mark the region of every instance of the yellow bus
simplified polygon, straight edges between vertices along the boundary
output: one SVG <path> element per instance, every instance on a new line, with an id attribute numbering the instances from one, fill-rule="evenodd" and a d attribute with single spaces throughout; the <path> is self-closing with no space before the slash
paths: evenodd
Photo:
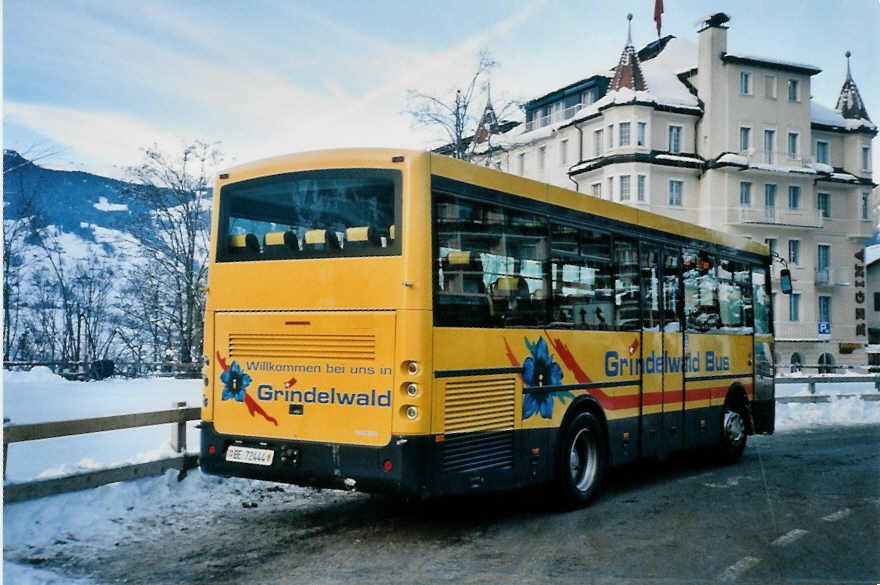
<path id="1" fill-rule="evenodd" d="M 549 484 L 571 505 L 587 504 L 596 494 L 608 467 L 705 446 L 729 461 L 739 458 L 749 434 L 774 432 L 774 404 L 770 258 L 763 245 L 626 206 L 426 152 L 368 149 L 320 151 L 279 157 L 239 166 L 220 174 L 215 189 L 211 259 L 205 327 L 204 397 L 200 463 L 204 472 L 314 486 L 397 492 L 420 498 Z"/>

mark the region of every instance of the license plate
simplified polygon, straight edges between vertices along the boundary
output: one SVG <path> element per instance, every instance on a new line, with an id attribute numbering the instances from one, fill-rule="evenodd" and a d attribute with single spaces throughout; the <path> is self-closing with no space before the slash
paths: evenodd
<path id="1" fill-rule="evenodd" d="M 226 457 L 226 461 L 268 466 L 272 464 L 274 456 L 274 450 L 252 448 L 237 446 L 230 446 L 227 450 Z"/>

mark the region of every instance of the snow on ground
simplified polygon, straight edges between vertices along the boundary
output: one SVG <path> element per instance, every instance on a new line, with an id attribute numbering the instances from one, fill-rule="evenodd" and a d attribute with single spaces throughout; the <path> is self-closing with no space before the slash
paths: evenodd
<path id="1" fill-rule="evenodd" d="M 1 582 L 28 585 L 93 585 L 88 579 L 72 579 L 40 568 L 41 559 L 52 558 L 59 542 L 77 541 L 78 535 L 88 534 L 90 544 L 111 547 L 129 535 L 161 531 L 172 515 L 195 521 L 250 502 L 262 501 L 269 483 L 235 478 L 227 479 L 204 475 L 196 468 L 179 482 L 176 470 L 162 476 L 102 486 L 94 489 L 12 504 L 3 508 L 3 532 L 4 562 Z M 201 381 L 161 378 L 139 379 L 112 379 L 96 382 L 67 382 L 46 368 L 35 368 L 29 372 L 3 372 L 3 414 L 15 423 L 40 422 L 165 409 L 178 399 L 196 407 L 201 401 Z M 21 443 L 10 445 L 7 475 L 8 481 L 19 481 L 170 456 L 171 424 L 151 427 Z M 819 425 L 847 425 L 880 422 L 880 402 L 869 402 L 854 398 L 838 398 L 826 404 L 776 404 L 777 430 L 782 432 Z M 360 496 L 328 490 L 324 492 L 284 485 L 284 501 L 274 505 L 287 507 L 312 506 Z M 875 391 L 872 383 L 817 384 L 816 394 L 861 394 Z M 809 395 L 806 384 L 777 385 L 778 395 Z M 187 437 L 190 452 L 198 449 L 198 432 L 192 422 Z"/>

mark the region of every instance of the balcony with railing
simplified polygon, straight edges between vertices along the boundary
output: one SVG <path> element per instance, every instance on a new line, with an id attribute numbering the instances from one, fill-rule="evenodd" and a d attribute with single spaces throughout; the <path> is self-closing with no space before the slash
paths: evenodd
<path id="1" fill-rule="evenodd" d="M 786 151 L 767 151 L 752 149 L 738 153 L 747 160 L 750 168 L 778 172 L 800 172 L 808 174 L 815 174 L 814 160 L 812 156 L 809 156 L 798 153 L 793 154 Z"/>
<path id="2" fill-rule="evenodd" d="M 779 207 L 749 207 L 744 206 L 727 208 L 727 224 L 761 224 L 782 227 L 815 228 L 822 228 L 824 224 L 824 218 L 820 210 L 812 209 L 794 209 Z"/>
<path id="3" fill-rule="evenodd" d="M 829 267 L 815 270 L 815 283 L 817 287 L 825 287 L 850 286 L 853 281 L 853 270 L 849 267 Z"/>
<path id="4" fill-rule="evenodd" d="M 536 116 L 532 119 L 525 122 L 525 132 L 527 132 L 556 123 L 571 119 L 582 109 L 589 104 L 578 103 L 563 109 L 555 109 L 549 114 L 542 116 Z"/>

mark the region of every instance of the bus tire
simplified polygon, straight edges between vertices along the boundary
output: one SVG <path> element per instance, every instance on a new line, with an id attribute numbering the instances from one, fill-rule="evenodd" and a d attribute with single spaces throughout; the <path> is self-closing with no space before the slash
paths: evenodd
<path id="1" fill-rule="evenodd" d="M 721 441 L 718 448 L 720 462 L 726 464 L 736 463 L 741 457 L 746 446 L 747 438 L 747 429 L 746 416 L 741 407 L 730 404 L 725 404 L 722 418 Z"/>
<path id="2" fill-rule="evenodd" d="M 562 430 L 559 452 L 557 486 L 563 503 L 569 508 L 585 507 L 595 498 L 601 488 L 607 465 L 607 441 L 602 425 L 594 415 L 586 410 L 575 415 Z"/>

